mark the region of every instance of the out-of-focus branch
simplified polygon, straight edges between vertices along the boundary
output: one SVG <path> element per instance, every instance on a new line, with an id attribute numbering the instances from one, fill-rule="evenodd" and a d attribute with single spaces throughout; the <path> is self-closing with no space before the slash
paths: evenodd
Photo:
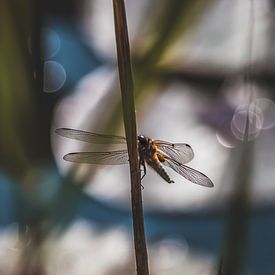
<path id="1" fill-rule="evenodd" d="M 247 113 L 242 147 L 240 149 L 240 160 L 236 176 L 234 193 L 232 194 L 231 203 L 229 211 L 229 221 L 227 238 L 225 244 L 225 248 L 222 262 L 220 266 L 219 274 L 224 275 L 239 275 L 244 274 L 247 235 L 250 210 L 250 186 L 253 163 L 253 142 L 249 142 L 250 125 L 256 122 L 250 116 L 251 102 L 253 98 L 253 92 L 251 78 L 253 66 L 252 61 L 253 37 L 254 27 L 253 29 L 254 17 L 254 9 L 253 0 L 251 0 L 250 11 L 250 28 L 248 44 L 247 46 L 248 50 L 248 63 L 249 65 L 246 74 L 246 78 L 249 85 L 248 95 L 249 93 L 249 103 L 247 107 Z"/>

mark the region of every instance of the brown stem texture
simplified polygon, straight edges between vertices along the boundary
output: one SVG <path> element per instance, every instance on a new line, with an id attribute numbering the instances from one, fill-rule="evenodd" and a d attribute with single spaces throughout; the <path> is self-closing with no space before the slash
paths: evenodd
<path id="1" fill-rule="evenodd" d="M 114 17 L 116 41 L 118 65 L 122 100 L 123 115 L 129 158 L 131 181 L 131 190 L 132 212 L 133 220 L 134 240 L 137 274 L 140 275 L 145 275 L 149 274 L 148 261 L 144 228 L 141 186 L 141 177 L 138 153 L 135 109 L 134 98 L 134 88 L 132 74 L 129 43 L 127 25 L 124 1 L 122 0 L 113 0 Z"/>

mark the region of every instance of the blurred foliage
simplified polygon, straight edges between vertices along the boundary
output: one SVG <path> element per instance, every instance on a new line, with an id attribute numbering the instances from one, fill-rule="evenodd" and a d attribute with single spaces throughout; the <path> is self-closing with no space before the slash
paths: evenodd
<path id="1" fill-rule="evenodd" d="M 1 119 L 0 123 L 1 131 L 0 143 L 2 156 L 0 165 L 11 175 L 19 179 L 23 177 L 34 166 L 47 160 L 52 162 L 49 137 L 53 104 L 56 97 L 42 93 L 43 81 L 42 64 L 40 56 L 40 39 L 41 17 L 39 7 L 39 3 L 35 1 L 1 1 L 0 18 L 1 22 L 0 27 L 0 35 L 6 39 L 1 39 L 0 51 L 1 63 L 0 67 L 1 73 L 0 90 L 1 102 Z"/>
<path id="2" fill-rule="evenodd" d="M 30 122 L 33 112 L 33 100 L 31 96 L 33 73 L 30 66 L 30 54 L 28 54 L 28 36 L 30 39 L 30 11 L 25 7 L 31 4 L 23 1 L 18 1 L 22 6 L 22 14 L 25 10 L 25 16 L 21 15 L 21 18 L 15 16 L 12 6 L 12 1 L 1 1 L 0 16 L 0 36 L 6 39 L 1 39 L 0 52 L 0 57 L 1 61 L 0 68 L 1 86 L 0 90 L 1 98 L 0 102 L 1 116 L 1 120 L 0 124 L 1 130 L 0 142 L 2 158 L 1 159 L 1 165 L 8 169 L 10 174 L 22 174 L 29 166 L 26 149 L 26 144 L 30 142 L 26 136 L 27 129 L 30 129 Z"/>
<path id="3" fill-rule="evenodd" d="M 19 228 L 27 240 L 26 229 L 28 225 L 33 245 L 24 247 L 22 261 L 15 270 L 15 274 L 42 274 L 42 272 L 36 272 L 38 263 L 33 264 L 37 266 L 31 268 L 34 257 L 43 237 L 41 227 L 45 217 L 43 208 L 41 204 L 41 195 L 39 191 L 40 186 L 46 179 L 44 174 L 50 166 L 54 167 L 50 144 L 50 130 L 53 102 L 51 96 L 42 92 L 43 78 L 40 46 L 40 32 L 42 19 L 40 11 L 39 1 L 0 1 L 0 35 L 1 39 L 0 48 L 0 108 L 1 112 L 0 121 L 0 149 L 1 153 L 0 168 L 0 173 L 6 175 L 11 179 L 12 185 L 18 184 L 18 187 L 9 199 L 13 199 L 10 204 L 10 208 L 3 211 L 15 211 L 15 216 L 11 217 L 19 223 Z"/>

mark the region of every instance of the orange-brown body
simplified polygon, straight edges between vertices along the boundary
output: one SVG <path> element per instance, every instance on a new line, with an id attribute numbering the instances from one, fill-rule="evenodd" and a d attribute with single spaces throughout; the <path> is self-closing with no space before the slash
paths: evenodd
<path id="1" fill-rule="evenodd" d="M 173 183 L 174 181 L 170 179 L 170 178 L 166 171 L 162 165 L 163 164 L 160 163 L 165 161 L 163 153 L 159 151 L 153 140 L 147 137 L 141 136 L 139 136 L 138 139 L 139 140 L 138 144 L 139 148 L 140 164 L 143 166 L 144 170 L 144 175 L 146 174 L 146 170 L 145 163 L 147 164 L 160 175 L 163 179 L 169 183 Z"/>

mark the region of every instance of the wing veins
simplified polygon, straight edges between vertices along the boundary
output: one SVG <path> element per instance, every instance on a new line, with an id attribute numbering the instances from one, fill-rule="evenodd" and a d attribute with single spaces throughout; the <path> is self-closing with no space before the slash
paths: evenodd
<path id="1" fill-rule="evenodd" d="M 128 155 L 127 150 L 118 150 L 120 151 L 104 152 L 78 152 L 70 153 L 64 156 L 64 160 L 72 162 L 80 163 L 99 164 L 110 165 L 114 165 L 127 164 L 128 162 Z"/>
<path id="2" fill-rule="evenodd" d="M 189 145 L 185 143 L 170 143 L 165 141 L 159 140 L 155 140 L 154 142 L 157 146 L 158 149 L 165 154 L 170 158 L 175 160 L 180 163 L 183 164 L 190 162 L 194 157 L 194 153 L 192 147 Z"/>
<path id="3" fill-rule="evenodd" d="M 124 144 L 126 143 L 126 139 L 124 137 L 112 135 L 106 135 L 80 130 L 68 128 L 59 128 L 54 131 L 59 135 L 68 138 L 85 142 L 97 144 Z"/>
<path id="4" fill-rule="evenodd" d="M 208 187 L 213 187 L 214 185 L 212 181 L 204 174 L 203 173 L 192 168 L 182 164 L 172 159 L 168 158 L 166 158 L 166 160 L 162 163 L 166 166 L 171 168 L 179 174 L 185 178 L 193 183 L 203 186 Z"/>

